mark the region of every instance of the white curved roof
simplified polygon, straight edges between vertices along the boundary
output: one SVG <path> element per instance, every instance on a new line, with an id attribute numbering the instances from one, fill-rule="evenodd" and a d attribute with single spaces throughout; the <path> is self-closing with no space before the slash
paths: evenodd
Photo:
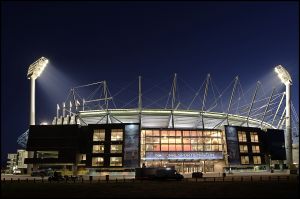
<path id="1" fill-rule="evenodd" d="M 107 111 L 103 110 L 99 110 L 79 111 L 79 115 L 82 121 L 81 122 L 82 125 L 89 124 L 103 124 L 107 123 L 107 118 L 109 123 L 139 123 L 140 118 L 141 116 L 141 128 L 172 128 L 173 121 L 174 121 L 174 128 L 184 128 L 195 129 L 193 128 L 202 129 L 204 125 L 204 129 L 220 129 L 224 125 L 247 126 L 247 117 L 233 114 L 228 114 L 228 122 L 227 119 L 227 113 L 211 112 L 204 112 L 193 110 L 180 110 L 158 109 L 142 109 L 141 111 L 138 109 L 108 109 Z M 260 120 L 249 118 L 248 123 L 249 127 L 272 128 L 276 128 L 273 126 L 265 122 L 262 123 Z M 172 114 L 174 118 L 172 121 Z M 203 124 L 202 121 L 202 116 L 203 118 Z"/>

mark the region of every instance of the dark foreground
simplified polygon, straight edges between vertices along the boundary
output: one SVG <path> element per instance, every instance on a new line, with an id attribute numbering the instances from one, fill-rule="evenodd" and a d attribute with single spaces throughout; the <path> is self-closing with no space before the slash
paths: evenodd
<path id="1" fill-rule="evenodd" d="M 165 181 L 160 182 L 152 181 L 145 181 L 132 183 L 128 182 L 124 183 L 91 183 L 93 184 L 86 183 L 80 184 L 82 183 L 27 183 L 19 182 L 7 183 L 2 183 L 1 188 L 2 197 L 7 198 L 91 198 L 111 198 L 115 197 L 130 198 L 158 198 L 184 198 L 188 197 L 201 198 L 299 198 L 299 182 L 294 181 L 292 182 L 278 182 L 274 181 L 266 182 L 187 182 Z"/>

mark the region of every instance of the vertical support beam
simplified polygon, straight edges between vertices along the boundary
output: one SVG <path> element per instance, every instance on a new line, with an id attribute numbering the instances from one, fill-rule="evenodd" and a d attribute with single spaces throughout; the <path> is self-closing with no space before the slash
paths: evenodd
<path id="1" fill-rule="evenodd" d="M 63 102 L 63 113 L 62 117 L 65 117 L 65 102 Z"/>
<path id="2" fill-rule="evenodd" d="M 207 76 L 207 77 L 205 90 L 202 102 L 202 106 L 201 111 L 202 115 L 201 119 L 202 117 L 202 125 L 203 129 L 205 128 L 203 115 L 204 115 L 203 113 L 205 105 L 206 99 L 207 94 L 208 90 L 210 75 L 209 73 Z"/>
<path id="3" fill-rule="evenodd" d="M 261 121 L 261 125 L 260 125 L 262 129 L 263 122 L 265 118 L 265 116 L 267 112 L 271 101 L 275 90 L 275 88 L 273 88 L 270 98 L 269 98 L 267 106 L 264 112 L 263 117 Z"/>
<path id="4" fill-rule="evenodd" d="M 86 110 L 85 109 L 84 105 L 85 107 L 85 99 L 83 99 L 83 104 L 82 111 Z"/>
<path id="5" fill-rule="evenodd" d="M 174 77 L 172 91 L 172 108 L 171 115 L 172 127 L 173 129 L 175 125 L 174 122 L 174 117 L 173 113 L 174 107 L 176 100 L 176 90 L 177 84 L 176 86 L 177 80 L 177 75 L 175 72 Z"/>
<path id="6" fill-rule="evenodd" d="M 35 125 L 35 79 L 36 78 L 32 77 L 30 79 L 31 84 L 30 97 L 30 125 Z M 27 167 L 27 173 L 30 174 L 31 174 L 32 170 L 34 166 L 33 164 L 28 164 Z M 28 156 L 29 158 L 33 158 L 34 156 L 34 152 L 32 151 L 28 151 Z"/>
<path id="7" fill-rule="evenodd" d="M 105 103 L 106 117 L 106 123 L 108 124 L 109 123 L 109 119 L 108 106 L 107 91 L 107 85 L 105 79 L 103 82 L 103 91 L 105 99 Z"/>
<path id="8" fill-rule="evenodd" d="M 285 116 L 286 109 L 283 110 L 285 111 L 283 111 L 279 121 L 277 125 L 277 129 L 281 129 L 282 128 L 282 124 L 284 120 L 283 121 L 284 114 Z"/>
<path id="9" fill-rule="evenodd" d="M 72 106 L 72 102 L 70 100 L 69 104 L 69 108 L 70 118 L 71 116 Z"/>
<path id="10" fill-rule="evenodd" d="M 58 103 L 57 105 L 57 112 L 56 117 L 58 120 L 59 116 L 59 112 L 60 108 Z"/>
<path id="11" fill-rule="evenodd" d="M 291 98 L 290 100 L 291 92 L 290 88 L 291 84 L 289 83 L 284 84 L 286 85 L 286 126 L 285 139 L 286 155 L 287 159 L 286 162 L 290 169 L 293 164 L 292 149 L 292 137 L 291 120 Z"/>
<path id="12" fill-rule="evenodd" d="M 231 96 L 228 107 L 227 112 L 227 123 L 229 126 L 229 121 L 228 117 L 231 106 L 231 105 L 235 91 L 239 77 L 237 75 L 235 78 L 235 81 Z"/>
<path id="13" fill-rule="evenodd" d="M 258 88 L 259 88 L 260 83 L 258 80 L 257 83 L 256 87 L 252 100 L 247 116 L 247 127 L 249 127 L 249 119 L 252 108 L 255 101 L 256 96 Z"/>
<path id="14" fill-rule="evenodd" d="M 142 105 L 142 87 L 141 80 L 141 76 L 138 77 L 139 81 L 139 86 L 138 101 L 139 115 L 139 122 L 141 125 L 141 119 Z"/>
<path id="15" fill-rule="evenodd" d="M 30 103 L 31 101 L 30 106 L 30 125 L 35 125 L 35 78 L 32 77 L 30 78 L 31 82 L 31 91 L 30 100 L 31 98 Z"/>
<path id="16" fill-rule="evenodd" d="M 282 97 L 279 104 L 275 113 L 271 124 L 273 125 L 276 117 L 280 108 L 285 95 L 285 91 L 282 95 Z"/>

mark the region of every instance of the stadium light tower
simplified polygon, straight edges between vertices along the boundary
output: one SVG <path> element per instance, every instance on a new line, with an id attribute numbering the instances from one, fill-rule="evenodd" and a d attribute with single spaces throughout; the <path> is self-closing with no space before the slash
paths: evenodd
<path id="1" fill-rule="evenodd" d="M 31 80 L 31 84 L 30 105 L 30 125 L 35 125 L 35 81 L 41 74 L 43 72 L 49 61 L 49 60 L 44 57 L 42 57 L 40 58 L 29 66 L 28 72 L 27 74 L 27 78 Z M 27 169 L 27 173 L 30 174 L 33 167 L 33 165 L 32 164 L 28 164 Z M 33 158 L 34 155 L 32 151 L 29 151 L 28 156 L 29 158 Z"/>
<path id="2" fill-rule="evenodd" d="M 28 72 L 27 74 L 27 78 L 31 80 L 31 87 L 30 104 L 30 125 L 35 125 L 35 81 L 41 74 L 43 72 L 49 61 L 49 60 L 44 57 L 42 57 L 40 58 L 29 66 Z"/>
<path id="3" fill-rule="evenodd" d="M 290 98 L 291 92 L 290 87 L 292 84 L 292 80 L 290 75 L 286 69 L 283 66 L 279 65 L 275 67 L 275 71 L 283 84 L 285 84 L 286 88 L 286 125 L 285 140 L 286 154 L 287 162 L 286 162 L 290 169 L 293 163 L 292 156 L 292 141 L 291 122 L 291 102 Z"/>

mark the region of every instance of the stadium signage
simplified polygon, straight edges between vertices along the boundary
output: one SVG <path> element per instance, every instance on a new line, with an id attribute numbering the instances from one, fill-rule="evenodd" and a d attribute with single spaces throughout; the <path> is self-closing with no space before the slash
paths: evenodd
<path id="1" fill-rule="evenodd" d="M 193 160 L 197 159 L 202 160 L 200 159 L 206 160 L 219 159 L 223 159 L 223 155 L 222 152 L 146 152 L 145 160 L 162 160 L 181 159 L 186 159 Z"/>

